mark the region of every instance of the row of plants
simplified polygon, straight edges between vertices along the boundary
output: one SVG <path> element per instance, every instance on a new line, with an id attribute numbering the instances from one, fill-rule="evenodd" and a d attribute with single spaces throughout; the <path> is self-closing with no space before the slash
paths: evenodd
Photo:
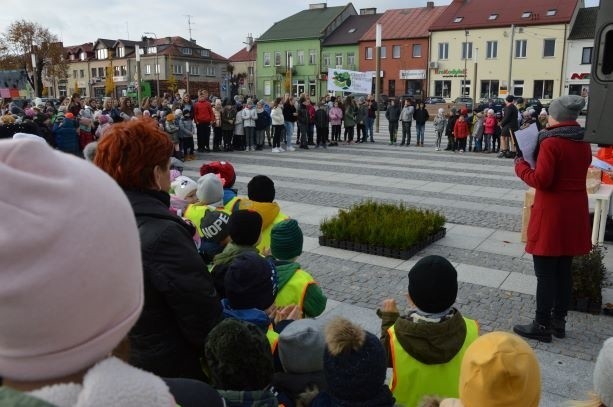
<path id="1" fill-rule="evenodd" d="M 572 267 L 573 282 L 570 308 L 582 312 L 588 312 L 596 314 L 600 313 L 602 309 L 602 289 L 610 285 L 610 283 L 607 279 L 607 271 L 604 262 L 605 248 L 601 246 L 595 245 L 589 254 L 582 256 L 576 256 L 573 258 Z"/>

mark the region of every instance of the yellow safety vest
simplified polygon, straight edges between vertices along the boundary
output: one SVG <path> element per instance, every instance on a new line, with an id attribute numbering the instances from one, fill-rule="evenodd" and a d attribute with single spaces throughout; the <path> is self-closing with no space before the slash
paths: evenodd
<path id="1" fill-rule="evenodd" d="M 201 228 L 201 222 L 206 214 L 210 209 L 207 205 L 199 205 L 189 204 L 185 210 L 183 216 L 191 221 L 197 229 L 199 236 L 202 238 L 204 235 Z"/>
<path id="2" fill-rule="evenodd" d="M 304 313 L 303 306 L 307 289 L 312 284 L 317 284 L 313 277 L 308 273 L 301 269 L 297 269 L 292 276 L 276 295 L 275 304 L 278 307 L 282 307 L 290 305 L 299 305 L 302 314 Z"/>
<path id="3" fill-rule="evenodd" d="M 234 207 L 239 200 L 240 202 L 240 197 L 239 199 L 236 195 L 235 197 L 231 198 L 231 200 L 227 202 L 224 206 L 224 210 L 228 213 L 232 214 Z"/>
<path id="4" fill-rule="evenodd" d="M 388 329 L 390 344 L 393 373 L 390 388 L 398 403 L 407 407 L 416 407 L 423 397 L 427 395 L 434 395 L 445 398 L 456 398 L 460 395 L 458 385 L 462 358 L 467 348 L 478 336 L 479 332 L 478 323 L 473 320 L 464 318 L 467 329 L 466 336 L 462 348 L 448 363 L 429 365 L 422 363 L 411 356 L 404 350 L 396 337 L 394 326 Z"/>
<path id="5" fill-rule="evenodd" d="M 274 353 L 276 349 L 278 343 L 279 333 L 275 332 L 271 324 L 268 329 L 266 333 L 266 336 L 269 342 L 271 349 L 271 353 L 275 354 Z"/>
<path id="6" fill-rule="evenodd" d="M 270 248 L 271 236 L 271 231 L 274 225 L 284 220 L 288 219 L 288 216 L 280 212 L 279 212 L 271 224 L 266 228 L 262 230 L 261 234 L 260 241 L 256 247 L 259 250 L 260 254 L 264 254 Z"/>

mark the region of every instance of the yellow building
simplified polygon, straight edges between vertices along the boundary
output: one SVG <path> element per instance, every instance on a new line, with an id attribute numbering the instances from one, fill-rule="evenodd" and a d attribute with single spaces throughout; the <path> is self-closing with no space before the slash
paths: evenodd
<path id="1" fill-rule="evenodd" d="M 547 2 L 537 2 L 530 0 L 514 0 L 510 2 L 492 2 L 488 0 L 454 0 L 430 28 L 431 36 L 429 72 L 430 96 L 442 96 L 449 101 L 461 96 L 468 96 L 478 101 L 485 98 L 504 97 L 509 94 L 548 101 L 563 94 L 566 39 L 579 8 L 583 6 L 583 0 L 559 0 Z"/>

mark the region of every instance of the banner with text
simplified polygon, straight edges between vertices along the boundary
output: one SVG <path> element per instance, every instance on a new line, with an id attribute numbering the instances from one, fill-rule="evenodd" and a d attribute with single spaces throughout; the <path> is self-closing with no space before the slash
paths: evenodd
<path id="1" fill-rule="evenodd" d="M 370 94 L 372 87 L 372 75 L 368 73 L 339 69 L 328 68 L 328 91 L 340 91 L 363 94 Z"/>

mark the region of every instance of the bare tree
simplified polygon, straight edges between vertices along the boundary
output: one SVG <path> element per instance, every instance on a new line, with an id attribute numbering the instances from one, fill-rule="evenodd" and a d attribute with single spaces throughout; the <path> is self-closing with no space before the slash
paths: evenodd
<path id="1" fill-rule="evenodd" d="M 33 74 L 27 78 L 33 88 L 37 90 L 37 97 L 42 94 L 43 86 L 42 77 L 45 70 L 48 76 L 65 79 L 67 75 L 68 61 L 65 60 L 63 47 L 57 36 L 51 33 L 48 29 L 37 23 L 24 20 L 19 20 L 10 24 L 6 31 L 0 37 L 0 69 L 22 69 Z M 33 70 L 33 59 L 31 55 L 35 56 L 36 66 Z"/>

